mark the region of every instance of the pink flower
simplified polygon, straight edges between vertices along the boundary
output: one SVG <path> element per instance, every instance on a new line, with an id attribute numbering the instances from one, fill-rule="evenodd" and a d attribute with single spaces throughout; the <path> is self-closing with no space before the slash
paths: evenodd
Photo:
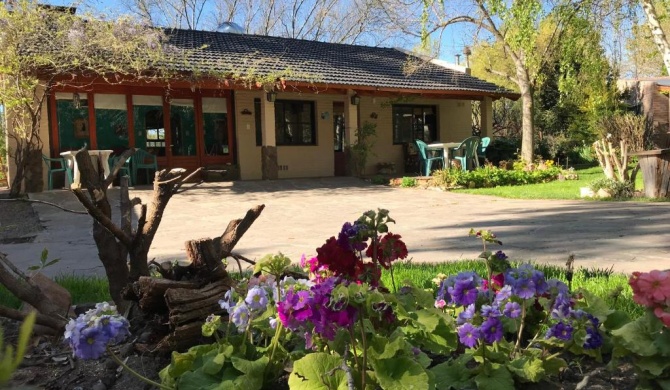
<path id="1" fill-rule="evenodd" d="M 634 273 L 629 282 L 634 292 L 634 299 L 636 302 L 647 306 L 651 306 L 655 303 L 664 303 L 670 296 L 670 275 L 664 271 L 654 270 L 647 273 Z"/>
<path id="2" fill-rule="evenodd" d="M 435 302 L 435 307 L 441 309 L 445 307 L 446 305 L 446 303 L 444 299 L 440 299 Z"/>
<path id="3" fill-rule="evenodd" d="M 654 309 L 654 313 L 658 319 L 659 318 L 662 321 L 665 326 L 666 327 L 670 328 L 670 313 L 667 312 L 663 310 L 663 308 L 659 306 Z"/>

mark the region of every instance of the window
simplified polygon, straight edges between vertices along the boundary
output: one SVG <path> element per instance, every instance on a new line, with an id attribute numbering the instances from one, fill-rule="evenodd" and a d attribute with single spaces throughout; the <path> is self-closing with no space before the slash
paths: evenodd
<path id="1" fill-rule="evenodd" d="M 94 96 L 94 101 L 96 124 L 97 149 L 112 149 L 116 153 L 129 148 L 128 125 L 128 118 L 126 96 L 122 94 L 96 94 Z"/>
<path id="2" fill-rule="evenodd" d="M 275 102 L 276 141 L 276 146 L 297 145 L 316 145 L 314 102 L 279 100 Z"/>
<path id="3" fill-rule="evenodd" d="M 212 156 L 217 156 L 228 155 L 230 151 L 227 116 L 227 103 L 225 98 L 202 97 L 202 113 L 205 149 L 206 154 Z"/>
<path id="4" fill-rule="evenodd" d="M 412 143 L 416 139 L 420 139 L 427 143 L 430 143 L 436 140 L 437 136 L 436 106 L 398 105 L 393 105 L 393 140 L 394 144 Z"/>
<path id="5" fill-rule="evenodd" d="M 143 95 L 132 95 L 133 105 L 134 124 L 135 140 L 135 146 L 144 149 L 153 154 L 159 156 L 166 156 L 166 139 L 163 112 L 163 99 L 161 96 Z"/>

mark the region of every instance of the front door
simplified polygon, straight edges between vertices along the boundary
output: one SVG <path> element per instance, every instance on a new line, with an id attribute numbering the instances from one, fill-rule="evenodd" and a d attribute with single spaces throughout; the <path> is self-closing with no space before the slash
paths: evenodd
<path id="1" fill-rule="evenodd" d="M 340 102 L 333 102 L 333 115 L 334 137 L 334 176 L 346 176 L 346 164 L 345 141 L 345 128 L 344 107 L 344 103 Z"/>

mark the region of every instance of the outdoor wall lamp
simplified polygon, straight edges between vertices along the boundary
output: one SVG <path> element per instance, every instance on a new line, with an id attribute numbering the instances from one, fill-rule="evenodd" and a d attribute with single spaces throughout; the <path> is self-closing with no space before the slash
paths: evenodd
<path id="1" fill-rule="evenodd" d="M 321 113 L 321 119 L 325 119 L 323 120 L 329 119 L 330 115 L 329 112 L 326 111 Z"/>
<path id="2" fill-rule="evenodd" d="M 351 104 L 354 105 L 359 105 L 360 101 L 360 96 L 356 95 L 351 96 Z"/>
<path id="3" fill-rule="evenodd" d="M 241 115 L 252 115 L 252 112 L 248 109 L 246 108 L 241 111 Z"/>
<path id="4" fill-rule="evenodd" d="M 268 102 L 275 102 L 277 97 L 277 93 L 273 91 L 271 91 L 267 93 L 266 96 Z"/>

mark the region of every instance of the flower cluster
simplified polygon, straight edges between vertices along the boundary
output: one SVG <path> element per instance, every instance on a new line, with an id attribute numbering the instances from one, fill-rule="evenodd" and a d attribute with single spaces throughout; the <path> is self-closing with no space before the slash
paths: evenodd
<path id="1" fill-rule="evenodd" d="M 89 310 L 75 319 L 71 319 L 66 326 L 64 337 L 72 349 L 75 356 L 82 359 L 97 359 L 103 355 L 108 344 L 115 344 L 124 341 L 129 334 L 129 324 L 127 320 L 117 312 L 116 307 L 105 303 L 97 303 L 95 308 Z"/>
<path id="2" fill-rule="evenodd" d="M 295 279 L 291 277 L 285 277 L 280 282 L 280 291 L 277 291 L 277 287 L 275 277 L 271 275 L 262 275 L 258 277 L 251 277 L 246 286 L 246 294 L 238 295 L 237 290 L 233 288 L 226 292 L 223 299 L 219 301 L 220 307 L 228 312 L 230 321 L 235 325 L 239 333 L 244 333 L 247 329 L 251 320 L 259 316 L 266 311 L 268 307 L 274 306 L 275 302 L 279 301 L 279 297 L 284 295 L 286 290 L 295 285 L 311 286 L 311 282 L 305 279 Z M 270 319 L 270 325 L 274 324 L 273 319 Z"/>
<path id="3" fill-rule="evenodd" d="M 573 339 L 574 328 L 579 327 L 587 332 L 582 346 L 586 349 L 598 348 L 602 343 L 602 337 L 598 329 L 600 324 L 598 319 L 580 309 L 574 310 L 574 303 L 566 284 L 556 279 L 546 280 L 544 274 L 529 264 L 524 264 L 516 268 L 509 269 L 505 274 L 493 275 L 490 281 L 493 288 L 488 290 L 489 281 L 483 280 L 476 272 L 463 272 L 455 276 L 442 277 L 435 303 L 436 308 L 450 309 L 457 313 L 457 331 L 460 343 L 469 348 L 475 348 L 479 343 L 492 344 L 503 339 L 505 321 L 524 321 L 524 310 L 543 310 L 538 300 L 541 296 L 550 302 L 549 330 L 545 333 L 546 338 L 555 338 L 566 341 Z"/>
<path id="4" fill-rule="evenodd" d="M 637 303 L 652 309 L 654 314 L 666 327 L 670 327 L 670 312 L 668 312 L 670 304 L 670 272 L 665 271 L 654 270 L 650 272 L 634 272 L 630 278 L 629 283 L 633 291 L 633 300 Z"/>
<path id="5" fill-rule="evenodd" d="M 348 328 L 356 319 L 356 309 L 345 301 L 332 296 L 333 290 L 337 285 L 346 282 L 336 277 L 330 277 L 318 283 L 311 286 L 296 284 L 287 289 L 284 299 L 278 303 L 277 307 L 279 319 L 285 327 L 293 332 L 305 335 L 307 349 L 313 346 L 313 334 L 329 340 L 333 340 L 339 328 Z"/>

